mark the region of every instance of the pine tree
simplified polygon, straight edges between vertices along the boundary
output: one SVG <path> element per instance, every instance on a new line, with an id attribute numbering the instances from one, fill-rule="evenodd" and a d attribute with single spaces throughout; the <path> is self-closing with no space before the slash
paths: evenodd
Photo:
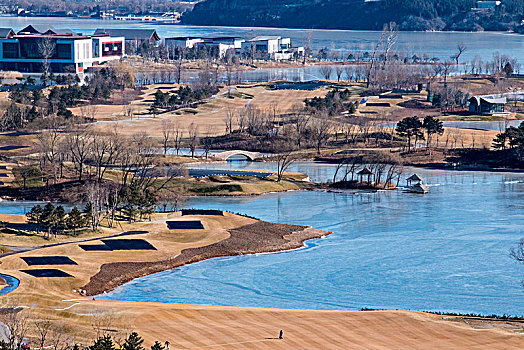
<path id="1" fill-rule="evenodd" d="M 66 213 L 62 205 L 59 205 L 55 208 L 54 213 L 54 226 L 56 227 L 55 234 L 55 238 L 56 236 L 56 230 L 61 230 L 65 229 L 66 225 Z"/>
<path id="2" fill-rule="evenodd" d="M 412 117 L 407 117 L 398 122 L 396 129 L 396 132 L 402 137 L 406 137 L 408 141 L 408 153 L 411 149 L 411 140 L 414 135 L 415 137 L 415 148 L 418 139 L 423 139 L 424 137 L 421 129 L 423 125 L 417 116 Z"/>
<path id="3" fill-rule="evenodd" d="M 155 342 L 153 346 L 151 346 L 151 350 L 163 350 L 165 349 L 165 345 L 164 347 L 160 342 L 156 341 Z"/>
<path id="4" fill-rule="evenodd" d="M 86 222 L 86 221 L 79 209 L 75 206 L 70 212 L 68 215 L 67 220 L 67 227 L 73 229 L 73 235 L 76 235 L 76 230 L 81 227 L 85 226 Z"/>
<path id="5" fill-rule="evenodd" d="M 51 230 L 55 225 L 56 220 L 55 213 L 55 208 L 53 204 L 49 202 L 43 208 L 41 221 L 43 225 L 43 226 L 47 228 L 47 238 L 49 238 Z"/>
<path id="6" fill-rule="evenodd" d="M 111 338 L 111 336 L 107 335 L 108 336 L 101 337 L 95 341 L 93 345 L 88 347 L 87 349 L 90 350 L 116 350 L 116 349 L 113 342 Z"/>
<path id="7" fill-rule="evenodd" d="M 122 348 L 124 350 L 145 350 L 145 349 L 142 345 L 143 341 L 144 341 L 136 332 L 132 332 L 125 341 L 125 342 Z"/>
<path id="8" fill-rule="evenodd" d="M 426 145 L 429 150 L 432 135 L 437 134 L 441 135 L 444 131 L 443 124 L 439 119 L 435 118 L 432 116 L 426 116 L 423 121 L 422 127 L 426 130 L 427 139 L 427 143 Z"/>
<path id="9" fill-rule="evenodd" d="M 42 219 L 43 209 L 40 205 L 36 205 L 27 213 L 25 214 L 29 223 L 32 223 L 36 225 L 37 233 L 38 234 L 40 230 L 40 226 L 43 224 Z"/>

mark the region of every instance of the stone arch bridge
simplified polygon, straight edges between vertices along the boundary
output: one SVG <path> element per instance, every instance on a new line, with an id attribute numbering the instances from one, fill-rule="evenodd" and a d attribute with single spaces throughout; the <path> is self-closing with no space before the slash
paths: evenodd
<path id="1" fill-rule="evenodd" d="M 230 151 L 226 151 L 218 153 L 213 154 L 213 157 L 220 160 L 226 160 L 231 157 L 233 156 L 240 155 L 245 157 L 249 160 L 254 160 L 261 157 L 262 155 L 261 153 L 257 152 L 252 152 L 241 150 L 228 150 Z"/>

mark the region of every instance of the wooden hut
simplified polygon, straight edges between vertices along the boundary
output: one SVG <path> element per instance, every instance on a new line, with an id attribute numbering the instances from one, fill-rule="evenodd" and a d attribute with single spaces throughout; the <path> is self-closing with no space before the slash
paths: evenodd
<path id="1" fill-rule="evenodd" d="M 429 190 L 428 186 L 424 185 L 423 182 L 423 178 L 422 178 L 416 174 L 414 174 L 408 178 L 407 179 L 407 185 L 409 192 L 418 193 L 427 193 L 430 191 Z"/>

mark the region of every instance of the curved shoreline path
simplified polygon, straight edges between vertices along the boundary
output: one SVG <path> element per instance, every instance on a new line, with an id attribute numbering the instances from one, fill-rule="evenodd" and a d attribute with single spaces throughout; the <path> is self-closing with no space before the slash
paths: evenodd
<path id="1" fill-rule="evenodd" d="M 213 258 L 262 253 L 276 252 L 299 248 L 303 246 L 305 241 L 316 238 L 320 238 L 330 233 L 304 226 L 277 224 L 259 221 L 252 224 L 228 230 L 230 237 L 213 244 L 201 247 L 182 250 L 179 255 L 171 259 L 149 262 L 116 262 L 102 265 L 99 272 L 90 279 L 89 283 L 82 287 L 89 296 L 100 294 L 111 290 L 136 278 Z"/>

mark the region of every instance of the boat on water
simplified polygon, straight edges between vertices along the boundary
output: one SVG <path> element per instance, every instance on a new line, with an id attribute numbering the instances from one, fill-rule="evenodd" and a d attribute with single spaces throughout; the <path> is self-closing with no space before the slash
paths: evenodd
<path id="1" fill-rule="evenodd" d="M 417 193 L 424 194 L 429 192 L 429 188 L 428 186 L 423 184 L 423 178 L 422 178 L 416 174 L 414 174 L 408 178 L 407 179 L 407 191 L 411 193 Z"/>

